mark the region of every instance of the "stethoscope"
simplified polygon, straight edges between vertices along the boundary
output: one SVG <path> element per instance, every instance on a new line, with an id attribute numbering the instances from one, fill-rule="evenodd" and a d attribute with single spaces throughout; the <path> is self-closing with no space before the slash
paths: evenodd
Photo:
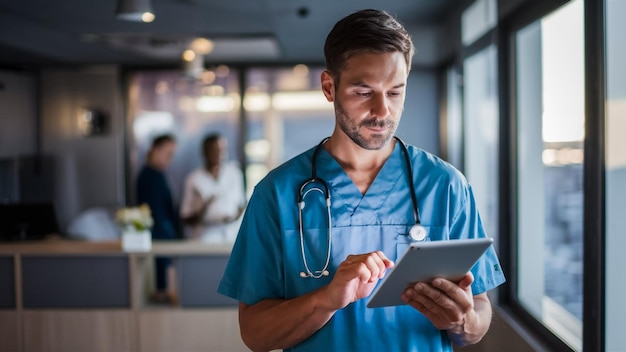
<path id="1" fill-rule="evenodd" d="M 319 152 L 324 143 L 330 138 L 326 137 L 316 147 L 313 153 L 312 160 L 312 175 L 310 179 L 304 181 L 300 186 L 297 200 L 299 213 L 299 229 L 301 252 L 304 265 L 306 271 L 300 272 L 300 277 L 305 278 L 309 277 L 317 279 L 329 275 L 328 267 L 330 262 L 332 237 L 331 208 L 331 198 L 330 189 L 326 181 L 318 177 L 316 171 L 316 163 Z M 305 198 L 311 192 L 319 192 L 324 196 L 326 204 L 328 224 L 327 235 L 328 242 L 327 247 L 327 255 L 325 263 L 321 270 L 311 271 L 306 258 L 304 242 L 303 220 L 302 211 L 305 206 Z M 409 235 L 413 241 L 423 241 L 426 237 L 426 229 L 421 225 L 420 220 L 416 194 L 413 185 L 413 178 L 412 165 L 406 145 L 400 138 L 393 136 L 399 143 L 405 159 L 411 197 L 415 222 L 409 231 Z"/>

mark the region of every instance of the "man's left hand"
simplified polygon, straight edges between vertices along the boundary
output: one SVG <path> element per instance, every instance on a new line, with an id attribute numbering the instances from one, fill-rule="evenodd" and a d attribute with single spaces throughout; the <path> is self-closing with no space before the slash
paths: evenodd
<path id="1" fill-rule="evenodd" d="M 474 313 L 474 301 L 471 289 L 471 284 L 473 281 L 473 275 L 468 273 L 457 283 L 441 278 L 434 279 L 431 283 L 421 282 L 416 283 L 404 291 L 402 298 L 405 302 L 422 313 L 430 320 L 437 329 L 442 330 L 449 330 L 461 332 L 467 319 L 471 319 Z"/>

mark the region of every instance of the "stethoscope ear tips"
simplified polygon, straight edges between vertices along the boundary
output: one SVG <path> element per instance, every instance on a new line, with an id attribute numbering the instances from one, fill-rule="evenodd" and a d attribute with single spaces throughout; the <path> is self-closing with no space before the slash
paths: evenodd
<path id="1" fill-rule="evenodd" d="M 329 276 L 329 271 L 325 270 L 322 272 L 323 277 L 324 276 Z"/>
<path id="2" fill-rule="evenodd" d="M 300 272 L 300 277 L 302 278 L 306 278 L 308 275 L 304 272 Z"/>
<path id="3" fill-rule="evenodd" d="M 299 203 L 300 209 L 304 209 L 305 205 L 305 203 L 306 202 L 302 201 Z"/>

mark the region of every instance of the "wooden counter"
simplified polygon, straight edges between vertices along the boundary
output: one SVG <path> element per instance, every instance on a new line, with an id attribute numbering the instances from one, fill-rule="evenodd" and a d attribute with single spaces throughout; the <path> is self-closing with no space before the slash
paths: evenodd
<path id="1" fill-rule="evenodd" d="M 0 326 L 0 351 L 145 351 L 197 350 L 210 351 L 246 351 L 239 335 L 236 301 L 217 294 L 217 286 L 230 254 L 231 246 L 208 244 L 196 241 L 154 241 L 149 252 L 124 252 L 119 241 L 97 242 L 51 239 L 42 241 L 5 243 L 0 244 Z M 178 298 L 176 304 L 156 305 L 147 300 L 154 287 L 154 257 L 170 257 L 175 264 L 169 274 Z"/>

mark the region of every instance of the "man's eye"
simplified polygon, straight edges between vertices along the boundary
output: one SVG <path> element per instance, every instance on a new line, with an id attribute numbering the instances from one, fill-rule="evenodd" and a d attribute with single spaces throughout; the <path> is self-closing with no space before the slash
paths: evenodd
<path id="1" fill-rule="evenodd" d="M 371 96 L 371 93 L 369 92 L 356 92 L 357 95 L 363 97 L 367 97 Z"/>

